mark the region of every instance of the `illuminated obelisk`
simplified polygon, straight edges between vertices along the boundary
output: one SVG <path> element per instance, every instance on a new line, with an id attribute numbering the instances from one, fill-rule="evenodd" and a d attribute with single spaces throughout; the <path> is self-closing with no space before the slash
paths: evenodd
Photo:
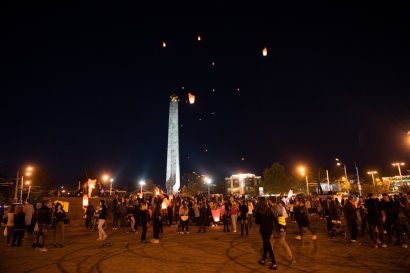
<path id="1" fill-rule="evenodd" d="M 179 153 L 179 145 L 178 122 L 178 96 L 172 94 L 171 98 L 169 114 L 168 144 L 167 149 L 167 159 L 166 182 L 167 194 L 174 194 L 178 193 L 180 185 L 180 176 Z"/>

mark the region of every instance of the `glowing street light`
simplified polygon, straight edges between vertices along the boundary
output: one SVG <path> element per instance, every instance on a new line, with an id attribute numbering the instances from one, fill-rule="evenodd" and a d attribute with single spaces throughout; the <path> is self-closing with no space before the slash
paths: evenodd
<path id="1" fill-rule="evenodd" d="M 337 161 L 337 166 L 341 166 L 343 163 L 346 180 L 346 184 L 347 194 L 350 194 L 349 184 L 348 183 L 348 179 L 346 165 L 339 160 L 338 158 L 334 159 Z"/>
<path id="2" fill-rule="evenodd" d="M 308 180 L 308 176 L 306 173 L 306 177 L 305 174 L 305 167 L 301 167 L 300 166 L 299 171 L 302 176 L 305 176 L 306 178 L 306 191 L 308 197 L 309 194 L 309 189 Z"/>
<path id="3" fill-rule="evenodd" d="M 143 196 L 143 185 L 147 184 L 146 183 L 144 180 L 140 180 L 139 183 L 141 187 L 141 199 Z"/>
<path id="4" fill-rule="evenodd" d="M 27 196 L 26 200 L 30 199 L 29 198 L 31 187 L 31 181 L 26 181 L 26 185 L 30 186 L 29 187 Z"/>
<path id="5" fill-rule="evenodd" d="M 112 177 L 110 180 L 110 198 L 112 194 L 112 185 L 114 181 L 114 180 Z"/>
<path id="6" fill-rule="evenodd" d="M 210 184 L 212 183 L 212 179 L 208 178 L 210 177 L 205 177 L 205 181 L 208 186 L 208 195 L 210 195 Z"/>
<path id="7" fill-rule="evenodd" d="M 20 202 L 23 203 L 23 197 L 22 199 L 23 194 L 24 184 L 24 176 L 22 176 L 21 179 L 21 185 L 20 198 Z M 25 171 L 26 171 L 26 176 L 30 176 L 32 171 L 33 171 L 33 167 L 29 166 L 28 166 Z M 15 196 L 16 202 L 17 200 L 17 191 L 19 176 L 18 178 L 19 171 L 17 174 L 16 189 Z"/>
<path id="8" fill-rule="evenodd" d="M 406 164 L 402 162 L 396 162 L 391 164 L 393 165 L 391 166 L 397 166 L 398 168 L 400 179 L 402 182 L 402 177 L 401 170 L 400 166 L 404 166 Z"/>
<path id="9" fill-rule="evenodd" d="M 103 175 L 103 181 L 106 182 L 109 180 L 109 176 L 107 175 Z"/>
<path id="10" fill-rule="evenodd" d="M 375 186 L 375 181 L 374 174 L 377 174 L 377 171 L 368 171 L 367 173 L 372 176 L 373 186 L 374 188 Z"/>

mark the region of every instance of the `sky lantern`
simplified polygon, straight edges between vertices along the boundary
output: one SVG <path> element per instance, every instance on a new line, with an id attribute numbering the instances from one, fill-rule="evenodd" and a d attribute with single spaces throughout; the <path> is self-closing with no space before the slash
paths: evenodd
<path id="1" fill-rule="evenodd" d="M 199 41 L 201 41 L 201 36 L 199 34 L 197 37 L 198 42 Z"/>
<path id="2" fill-rule="evenodd" d="M 267 48 L 266 46 L 265 48 L 263 48 L 262 52 L 263 56 L 265 56 L 266 57 L 268 53 Z"/>
<path id="3" fill-rule="evenodd" d="M 164 49 L 167 45 L 165 41 L 163 41 L 162 44 L 162 45 Z"/>
<path id="4" fill-rule="evenodd" d="M 195 96 L 193 95 L 194 94 L 188 93 L 188 97 L 189 101 L 190 104 L 194 104 L 195 102 Z"/>

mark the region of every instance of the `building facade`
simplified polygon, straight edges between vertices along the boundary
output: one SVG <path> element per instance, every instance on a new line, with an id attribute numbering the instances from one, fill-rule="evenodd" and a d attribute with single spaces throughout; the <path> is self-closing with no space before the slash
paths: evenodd
<path id="1" fill-rule="evenodd" d="M 226 189 L 226 193 L 229 194 L 258 194 L 258 190 L 261 184 L 261 176 L 256 176 L 253 174 L 247 173 L 245 174 L 235 174 L 229 177 L 225 177 Z"/>

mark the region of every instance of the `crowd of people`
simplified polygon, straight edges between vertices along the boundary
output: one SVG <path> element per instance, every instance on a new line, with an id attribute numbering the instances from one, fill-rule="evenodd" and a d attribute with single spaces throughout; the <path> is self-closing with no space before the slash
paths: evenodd
<path id="1" fill-rule="evenodd" d="M 366 198 L 350 196 L 344 199 L 333 196 L 322 198 L 317 196 L 265 197 L 248 197 L 237 195 L 219 196 L 199 195 L 192 197 L 158 195 L 145 198 L 127 198 L 116 196 L 110 200 L 100 199 L 96 207 L 90 202 L 85 211 L 85 225 L 88 226 L 94 217 L 98 217 L 98 241 L 103 241 L 107 239 L 106 227 L 114 231 L 124 231 L 135 234 L 142 243 L 148 243 L 147 236 L 148 227 L 152 226 L 153 233 L 150 242 L 155 244 L 159 243 L 165 228 L 173 227 L 179 235 L 187 235 L 191 232 L 202 233 L 207 232 L 211 226 L 223 225 L 223 232 L 240 232 L 240 236 L 248 236 L 250 231 L 256 224 L 262 240 L 263 253 L 259 263 L 264 266 L 268 257 L 270 261 L 270 267 L 274 271 L 277 267 L 271 242 L 273 237 L 282 246 L 288 257 L 289 265 L 294 265 L 296 260 L 286 240 L 287 223 L 296 222 L 298 229 L 295 239 L 302 241 L 306 228 L 314 241 L 318 238 L 315 230 L 311 225 L 311 215 L 315 214 L 320 219 L 325 220 L 329 239 L 335 239 L 340 235 L 348 237 L 351 244 L 358 244 L 360 235 L 364 239 L 367 233 L 374 248 L 385 248 L 389 245 L 397 245 L 407 248 L 409 239 L 410 203 L 410 193 L 391 196 L 384 193 L 380 199 L 369 193 Z M 44 252 L 47 237 L 51 229 L 54 235 L 54 247 L 64 247 L 64 228 L 67 218 L 61 203 L 52 204 L 46 201 L 39 205 L 33 206 L 28 199 L 24 206 L 11 206 L 8 211 L 4 212 L 3 221 L 6 225 L 4 233 L 8 246 L 20 246 L 25 233 L 33 240 L 32 247 Z M 111 225 L 106 224 L 107 219 Z"/>
<path id="2" fill-rule="evenodd" d="M 32 243 L 32 247 L 36 250 L 44 252 L 47 251 L 46 245 L 46 241 L 51 233 L 53 235 L 54 247 L 58 247 L 62 248 L 64 243 L 64 225 L 67 223 L 68 219 L 66 212 L 65 212 L 61 203 L 52 204 L 51 200 L 47 200 L 33 206 L 28 198 L 24 205 L 11 205 L 8 210 L 1 216 L 2 222 L 5 226 L 3 233 L 7 245 L 13 247 L 21 247 L 23 238 L 25 238 Z"/>

